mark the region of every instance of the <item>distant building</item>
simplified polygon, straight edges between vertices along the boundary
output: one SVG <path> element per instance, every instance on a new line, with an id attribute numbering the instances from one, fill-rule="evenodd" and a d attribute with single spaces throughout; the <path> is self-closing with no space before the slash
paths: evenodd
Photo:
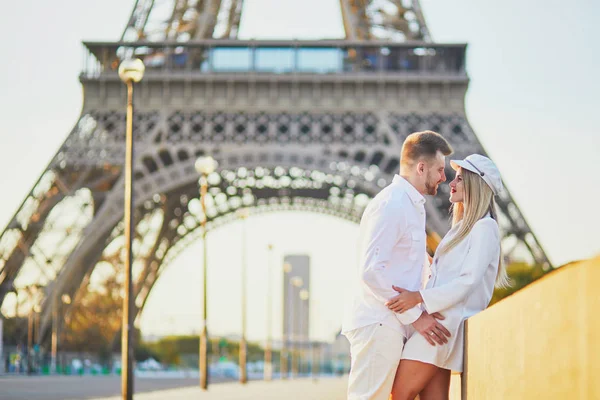
<path id="1" fill-rule="evenodd" d="M 349 372 L 350 368 L 351 361 L 350 356 L 350 344 L 346 337 L 341 334 L 341 332 L 336 335 L 335 340 L 331 346 L 331 355 L 333 366 L 334 373 L 341 374 Z"/>

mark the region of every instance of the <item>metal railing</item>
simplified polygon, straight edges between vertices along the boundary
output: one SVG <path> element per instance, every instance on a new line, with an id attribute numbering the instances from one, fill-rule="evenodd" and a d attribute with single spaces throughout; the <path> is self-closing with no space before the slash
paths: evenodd
<path id="1" fill-rule="evenodd" d="M 364 74 L 382 73 L 389 74 L 414 74 L 465 75 L 465 62 L 466 44 L 432 44 L 428 43 L 354 42 L 344 40 L 302 41 L 249 41 L 227 40 L 204 40 L 184 43 L 172 42 L 139 42 L 133 43 L 85 42 L 86 54 L 82 76 L 89 78 L 98 77 L 105 73 L 115 73 L 121 60 L 132 56 L 142 59 L 149 74 L 179 72 L 197 74 L 225 73 L 246 74 L 345 74 L 349 73 Z"/>

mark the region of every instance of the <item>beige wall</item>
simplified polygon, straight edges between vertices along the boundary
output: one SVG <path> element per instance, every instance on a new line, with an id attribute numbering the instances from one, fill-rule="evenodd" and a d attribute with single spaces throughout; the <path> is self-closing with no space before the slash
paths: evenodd
<path id="1" fill-rule="evenodd" d="M 518 399 L 600 399 L 600 289 L 600 257 L 595 259 L 562 267 L 481 313 L 471 318 L 467 324 L 465 373 L 462 378 L 466 392 L 464 398 L 471 400 Z"/>

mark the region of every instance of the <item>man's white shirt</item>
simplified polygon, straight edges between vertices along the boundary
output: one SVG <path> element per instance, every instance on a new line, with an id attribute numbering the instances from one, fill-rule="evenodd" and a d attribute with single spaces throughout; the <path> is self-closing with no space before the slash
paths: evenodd
<path id="1" fill-rule="evenodd" d="M 421 289 L 422 273 L 426 253 L 425 210 L 425 199 L 410 183 L 397 174 L 391 183 L 373 198 L 365 210 L 361 219 L 359 241 L 361 261 L 355 275 L 355 283 L 350 301 L 346 309 L 342 330 L 343 333 L 375 323 L 382 323 L 407 335 L 404 326 L 413 323 L 422 313 L 421 307 L 417 306 L 400 314 L 390 310 L 383 304 L 398 294 L 393 290 L 392 285 L 414 291 Z"/>

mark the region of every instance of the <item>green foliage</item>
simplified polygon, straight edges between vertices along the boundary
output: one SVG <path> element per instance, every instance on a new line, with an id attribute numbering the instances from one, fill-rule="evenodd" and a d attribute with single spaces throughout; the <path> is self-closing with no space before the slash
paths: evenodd
<path id="1" fill-rule="evenodd" d="M 19 344 L 23 344 L 27 342 L 27 334 L 28 318 L 14 318 L 8 318 L 3 320 L 3 338 L 5 346 L 15 346 Z"/>
<path id="2" fill-rule="evenodd" d="M 507 288 L 496 288 L 490 304 L 491 305 L 506 297 L 507 297 L 530 284 L 544 275 L 545 273 L 541 265 L 532 265 L 524 263 L 514 263 L 507 266 L 507 272 L 511 280 L 511 286 Z"/>
<path id="3" fill-rule="evenodd" d="M 160 355 L 157 353 L 149 346 L 147 344 L 136 341 L 134 349 L 134 357 L 136 361 L 144 361 L 150 358 L 156 359 L 156 360 L 160 361 Z"/>
<path id="4" fill-rule="evenodd" d="M 145 346 L 156 355 L 158 360 L 166 364 L 177 365 L 181 364 L 181 354 L 186 354 L 193 353 L 198 354 L 199 350 L 199 336 L 170 336 L 164 337 L 153 343 L 144 343 Z"/>
<path id="5" fill-rule="evenodd" d="M 113 341 L 121 326 L 122 320 L 122 306 L 123 302 L 121 292 L 122 285 L 116 281 L 116 277 L 109 277 L 103 283 L 103 291 L 90 290 L 87 286 L 84 294 L 71 307 L 67 316 L 61 343 L 63 350 L 96 352 L 100 354 L 107 354 L 113 347 Z"/>
<path id="6" fill-rule="evenodd" d="M 153 343 L 143 343 L 143 345 L 155 354 L 155 358 L 164 363 L 175 365 L 189 364 L 193 365 L 197 363 L 197 359 L 199 352 L 199 336 L 186 335 L 188 336 L 166 336 Z M 211 338 L 208 348 L 208 353 L 209 357 L 215 354 L 220 358 L 224 358 L 238 363 L 239 347 L 239 342 L 220 338 Z M 259 344 L 253 343 L 247 343 L 248 357 L 248 362 L 258 361 L 264 359 L 264 350 Z M 273 352 L 273 359 L 278 359 L 279 353 Z"/>
<path id="7" fill-rule="evenodd" d="M 69 351 L 96 352 L 104 364 L 110 363 L 112 352 L 121 352 L 121 333 L 123 298 L 121 294 L 122 286 L 116 279 L 115 275 L 104 280 L 101 291 L 91 290 L 85 287 L 86 291 L 79 301 L 73 304 L 66 320 L 63 334 L 61 338 L 61 349 Z M 142 343 L 140 329 L 134 329 L 133 334 L 134 356 L 137 361 L 144 361 L 150 357 L 157 358 L 157 353 Z"/>

